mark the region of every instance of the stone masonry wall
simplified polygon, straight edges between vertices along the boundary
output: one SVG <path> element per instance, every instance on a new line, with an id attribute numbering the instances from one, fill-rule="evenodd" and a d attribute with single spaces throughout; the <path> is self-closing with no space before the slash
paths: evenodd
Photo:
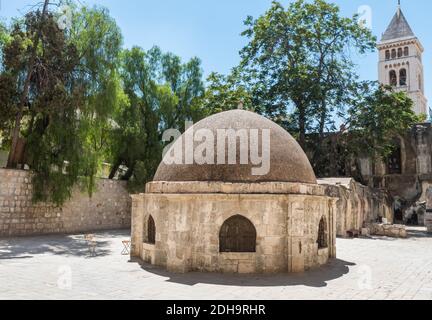
<path id="1" fill-rule="evenodd" d="M 347 232 L 354 230 L 360 232 L 364 225 L 375 222 L 379 217 L 387 219 L 388 223 L 393 223 L 393 202 L 391 196 L 385 191 L 364 186 L 358 183 L 354 180 L 350 178 L 328 178 L 319 180 L 319 184 L 324 187 L 326 195 L 338 198 L 336 218 L 337 226 L 337 236 L 343 237 L 347 237 Z"/>
<path id="2" fill-rule="evenodd" d="M 44 203 L 32 204 L 31 172 L 27 171 L 0 169 L 0 237 L 37 235 L 63 233 L 75 233 L 124 228 L 129 228 L 131 219 L 130 212 L 131 201 L 124 182 L 101 179 L 97 182 L 97 190 L 91 199 L 87 194 L 81 192 L 76 188 L 71 199 L 60 208 L 50 204 Z"/>

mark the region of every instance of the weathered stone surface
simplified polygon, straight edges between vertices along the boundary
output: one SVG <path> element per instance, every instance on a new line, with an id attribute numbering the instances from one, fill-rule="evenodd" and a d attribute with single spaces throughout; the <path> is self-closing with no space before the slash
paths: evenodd
<path id="1" fill-rule="evenodd" d="M 252 168 L 257 168 L 249 154 L 248 164 L 239 164 L 235 165 L 223 164 L 205 164 L 201 165 L 195 164 L 174 164 L 168 165 L 162 160 L 153 181 L 209 181 L 232 182 L 294 182 L 316 184 L 316 178 L 307 156 L 293 137 L 285 130 L 273 122 L 255 113 L 243 110 L 232 110 L 211 116 L 199 122 L 185 132 L 183 136 L 177 140 L 168 153 L 166 157 L 175 149 L 183 150 L 183 155 L 186 154 L 184 141 L 191 135 L 193 141 L 193 132 L 204 129 L 213 133 L 215 150 L 222 145 L 218 138 L 218 131 L 223 129 L 244 130 L 270 130 L 270 171 L 264 175 L 251 175 Z M 240 163 L 240 149 L 236 139 L 226 139 L 224 151 L 227 157 L 230 150 L 236 150 L 236 160 Z M 201 143 L 194 141 L 190 142 L 196 147 Z M 262 143 L 258 143 L 258 151 L 263 149 Z"/>
<path id="2" fill-rule="evenodd" d="M 351 178 L 330 178 L 318 180 L 319 185 L 324 189 L 326 195 L 338 198 L 336 214 L 337 230 L 337 235 L 341 237 L 348 237 L 347 232 L 353 230 L 360 232 L 365 224 L 377 221 L 378 217 L 386 218 L 390 224 L 393 220 L 392 199 L 385 191 L 374 189 L 361 185 Z"/>
<path id="3" fill-rule="evenodd" d="M 426 201 L 426 191 L 428 187 L 432 186 L 432 123 L 423 123 L 415 125 L 405 134 L 396 139 L 400 147 L 400 174 L 389 173 L 389 169 L 384 161 L 378 161 L 373 164 L 371 159 L 361 161 L 361 167 L 362 177 L 368 185 L 387 190 L 393 198 L 398 199 L 404 204 L 400 206 L 402 217 L 408 209 L 417 202 L 422 202 Z"/>
<path id="4" fill-rule="evenodd" d="M 146 185 L 146 193 L 163 194 L 233 194 L 290 194 L 309 195 L 326 196 L 325 189 L 324 187 L 314 184 L 303 184 L 283 182 L 272 182 L 250 183 L 235 183 L 213 182 L 151 182 Z"/>
<path id="5" fill-rule="evenodd" d="M 124 182 L 101 179 L 97 181 L 97 188 L 91 199 L 78 189 L 74 189 L 72 198 L 61 207 L 56 207 L 52 204 L 42 203 L 32 204 L 31 172 L 27 171 L 0 169 L 0 237 L 11 236 L 22 236 L 59 233 L 68 233 L 125 228 L 130 227 L 130 205 L 131 201 Z"/>
<path id="6" fill-rule="evenodd" d="M 301 272 L 324 264 L 336 255 L 335 212 L 336 199 L 324 195 L 324 189 L 317 185 L 295 185 L 284 183 L 239 184 L 225 183 L 203 183 L 155 182 L 148 185 L 146 194 L 133 195 L 132 214 L 132 256 L 137 257 L 176 272 L 200 271 L 234 273 L 260 273 Z M 256 253 L 220 253 L 219 248 L 219 231 L 226 220 L 235 215 L 242 215 L 252 223 L 257 232 Z M 325 224 L 325 236 L 327 244 L 326 250 L 318 248 L 317 242 L 320 220 L 324 218 Z M 148 236 L 148 223 L 150 215 L 154 218 L 156 229 L 156 243 L 153 245 L 146 243 Z"/>
<path id="7" fill-rule="evenodd" d="M 368 225 L 368 229 L 370 230 L 370 235 L 385 236 L 395 238 L 407 238 L 407 233 L 406 228 L 404 225 L 400 225 L 382 224 L 373 223 Z"/>

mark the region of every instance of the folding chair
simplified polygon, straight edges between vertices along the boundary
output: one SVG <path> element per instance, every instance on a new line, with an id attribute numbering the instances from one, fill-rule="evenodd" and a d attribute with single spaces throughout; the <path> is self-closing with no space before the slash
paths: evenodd
<path id="1" fill-rule="evenodd" d="M 128 255 L 130 254 L 131 242 L 130 240 L 126 240 L 122 241 L 122 243 L 124 247 L 121 253 L 123 255 Z"/>
<path id="2" fill-rule="evenodd" d="M 89 250 L 89 252 L 91 256 L 95 256 L 96 254 L 96 250 L 97 242 L 96 242 L 94 234 L 88 234 L 84 237 L 87 242 Z"/>

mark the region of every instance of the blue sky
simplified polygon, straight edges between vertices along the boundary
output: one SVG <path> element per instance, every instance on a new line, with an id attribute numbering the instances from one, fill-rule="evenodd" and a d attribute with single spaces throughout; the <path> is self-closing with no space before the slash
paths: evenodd
<path id="1" fill-rule="evenodd" d="M 113 0 L 80 0 L 81 3 L 102 5 L 108 8 L 122 30 L 126 48 L 135 45 L 148 49 L 157 44 L 165 51 L 171 51 L 179 55 L 185 60 L 197 55 L 201 59 L 205 75 L 213 71 L 228 73 L 239 61 L 238 51 L 245 45 L 245 39 L 239 35 L 244 30 L 243 21 L 249 14 L 256 17 L 263 13 L 270 6 L 271 0 Z M 429 104 L 432 105 L 432 34 L 430 30 L 430 14 L 432 10 L 432 0 L 402 0 L 402 8 L 412 28 L 425 48 L 425 54 L 423 60 L 425 67 L 425 86 Z M 357 12 L 360 6 L 367 5 L 372 8 L 372 25 L 374 34 L 380 36 L 385 30 L 396 10 L 398 0 L 334 0 L 340 7 L 343 15 L 350 16 Z M 28 6 L 40 0 L 1 0 L 0 17 L 7 20 L 28 10 Z M 377 53 L 362 57 L 354 57 L 357 64 L 359 73 L 363 79 L 377 80 Z M 286 5 L 290 0 L 282 0 Z"/>

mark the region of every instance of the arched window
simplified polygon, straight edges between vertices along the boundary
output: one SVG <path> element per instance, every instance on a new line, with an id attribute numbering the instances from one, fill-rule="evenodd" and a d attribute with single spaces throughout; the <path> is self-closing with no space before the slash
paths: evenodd
<path id="1" fill-rule="evenodd" d="M 423 90 L 422 83 L 422 77 L 423 76 L 419 75 L 419 81 L 418 79 L 419 83 L 419 89 L 422 90 Z"/>
<path id="2" fill-rule="evenodd" d="M 399 58 L 403 56 L 403 52 L 402 48 L 399 48 L 398 50 L 398 54 L 397 54 Z"/>
<path id="3" fill-rule="evenodd" d="M 388 158 L 387 161 L 387 166 L 388 174 L 402 174 L 402 163 L 401 148 L 400 143 L 396 142 L 395 141 L 395 146 L 392 152 Z"/>
<path id="4" fill-rule="evenodd" d="M 392 49 L 391 56 L 392 59 L 395 59 L 396 57 L 396 49 Z"/>
<path id="5" fill-rule="evenodd" d="M 254 226 L 251 221 L 244 217 L 239 215 L 236 215 L 226 220 L 222 226 L 220 230 L 219 238 L 220 248 L 220 252 L 256 252 L 256 230 Z"/>
<path id="6" fill-rule="evenodd" d="M 386 50 L 385 54 L 385 58 L 386 60 L 390 60 L 390 50 Z"/>
<path id="7" fill-rule="evenodd" d="M 395 70 L 391 70 L 389 73 L 390 83 L 391 86 L 397 86 L 397 75 Z"/>
<path id="8" fill-rule="evenodd" d="M 147 230 L 147 243 L 151 244 L 155 244 L 156 242 L 156 229 L 154 220 L 152 216 L 150 215 L 148 219 Z"/>
<path id="9" fill-rule="evenodd" d="M 319 223 L 318 237 L 317 241 L 319 250 L 320 249 L 323 249 L 328 247 L 328 241 L 327 230 L 327 226 L 325 217 L 322 217 Z"/>
<path id="10" fill-rule="evenodd" d="M 407 84 L 407 70 L 404 68 L 399 71 L 399 80 L 400 86 L 406 86 Z"/>
<path id="11" fill-rule="evenodd" d="M 405 47 L 404 50 L 404 56 L 409 56 L 409 47 Z"/>

